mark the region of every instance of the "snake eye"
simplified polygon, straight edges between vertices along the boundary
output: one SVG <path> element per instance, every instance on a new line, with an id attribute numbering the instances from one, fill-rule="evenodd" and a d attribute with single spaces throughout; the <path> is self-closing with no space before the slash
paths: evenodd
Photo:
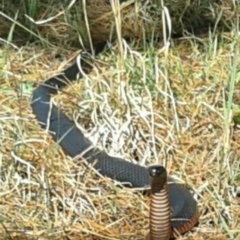
<path id="1" fill-rule="evenodd" d="M 154 166 L 150 166 L 149 169 L 149 175 L 152 177 L 160 177 L 161 175 L 165 175 L 167 174 L 166 170 L 163 166 L 159 165 L 152 165 Z"/>

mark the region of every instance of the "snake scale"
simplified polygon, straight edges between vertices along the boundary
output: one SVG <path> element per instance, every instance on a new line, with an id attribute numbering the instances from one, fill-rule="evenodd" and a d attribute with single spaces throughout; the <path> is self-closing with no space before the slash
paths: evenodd
<path id="1" fill-rule="evenodd" d="M 150 185 L 149 172 L 147 167 L 141 166 L 130 162 L 121 158 L 110 156 L 105 152 L 97 148 L 94 148 L 92 142 L 88 139 L 83 134 L 73 121 L 68 118 L 57 106 L 51 103 L 51 95 L 56 93 L 67 85 L 70 81 L 72 82 L 83 77 L 82 73 L 87 74 L 92 70 L 92 58 L 89 50 L 81 53 L 75 62 L 58 75 L 52 77 L 46 80 L 38 86 L 36 88 L 33 92 L 31 106 L 38 122 L 43 129 L 48 129 L 54 141 L 58 142 L 66 154 L 73 158 L 80 155 L 90 163 L 94 163 L 94 168 L 99 171 L 102 175 L 123 183 L 129 182 L 127 186 L 135 188 L 140 187 L 145 187 Z M 183 233 L 190 230 L 198 222 L 198 211 L 197 204 L 192 195 L 183 185 L 175 183 L 167 184 L 167 187 L 171 209 L 171 228 L 179 233 Z M 104 48 L 105 44 L 101 44 L 95 47 L 95 55 L 101 53 Z"/>

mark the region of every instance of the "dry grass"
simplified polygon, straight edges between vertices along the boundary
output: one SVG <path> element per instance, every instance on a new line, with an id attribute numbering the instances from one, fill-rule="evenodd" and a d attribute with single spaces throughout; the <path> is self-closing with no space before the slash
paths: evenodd
<path id="1" fill-rule="evenodd" d="M 162 0 L 119 0 L 123 3 L 120 5 L 118 0 L 110 0 L 111 4 L 105 0 L 68 0 L 64 1 L 54 0 L 21 0 L 15 1 L 1 0 L 0 11 L 0 25 L 1 37 L 8 36 L 4 33 L 8 33 L 10 28 L 14 29 L 14 38 L 18 37 L 20 41 L 24 41 L 31 36 L 34 39 L 40 39 L 44 44 L 59 45 L 69 48 L 72 45 L 79 47 L 79 38 L 82 45 L 87 46 L 92 43 L 100 42 L 107 39 L 111 39 L 116 40 L 119 36 L 119 30 L 122 37 L 137 38 L 145 41 L 153 36 L 158 37 L 164 37 L 168 38 L 169 33 L 176 35 L 189 34 L 187 33 L 207 31 L 210 25 L 213 29 L 220 28 L 230 30 L 233 26 L 237 24 L 240 11 L 240 7 L 238 2 L 234 0 L 200 0 L 196 1 L 184 0 L 170 0 L 166 1 Z"/>
<path id="2" fill-rule="evenodd" d="M 77 83 L 70 86 L 55 98 L 57 104 L 75 120 L 91 140 L 111 154 L 121 156 L 144 165 L 158 163 L 166 166 L 170 174 L 184 181 L 195 191 L 201 213 L 199 226 L 179 239 L 240 239 L 240 172 L 239 160 L 240 154 L 239 103 L 239 37 L 233 25 L 231 32 L 219 35 L 213 33 L 200 37 L 191 37 L 156 45 L 150 44 L 143 49 L 136 48 L 136 44 L 118 40 L 119 44 L 112 45 L 110 50 L 99 57 L 91 74 Z M 132 189 L 118 188 L 116 182 L 100 176 L 85 164 L 71 161 L 51 139 L 49 135 L 40 129 L 31 111 L 30 102 L 33 88 L 44 79 L 63 69 L 76 54 L 62 49 L 43 49 L 35 45 L 27 45 L 21 48 L 5 45 L 0 52 L 0 105 L 0 178 L 1 183 L 0 200 L 0 239 L 143 239 L 148 230 L 148 199 Z"/>

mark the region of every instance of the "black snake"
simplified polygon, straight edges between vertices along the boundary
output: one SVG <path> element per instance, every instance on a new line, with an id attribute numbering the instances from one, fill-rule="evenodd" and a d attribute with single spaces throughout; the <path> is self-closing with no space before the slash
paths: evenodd
<path id="1" fill-rule="evenodd" d="M 88 74 L 92 68 L 91 60 L 92 58 L 90 53 L 87 51 L 82 53 L 74 63 L 58 75 L 50 78 L 45 81 L 36 88 L 33 93 L 31 106 L 41 127 L 45 129 L 47 128 L 52 135 L 53 139 L 61 146 L 65 153 L 74 158 L 75 157 L 81 154 L 90 163 L 95 163 L 94 168 L 96 169 L 103 175 L 116 180 L 120 182 L 129 183 L 129 187 L 144 187 L 149 186 L 149 175 L 148 168 L 132 163 L 124 159 L 110 156 L 105 152 L 99 149 L 93 147 L 91 141 L 84 136 L 83 134 L 71 120 L 53 104 L 51 104 L 51 94 L 55 94 L 69 83 L 69 81 L 74 81 L 82 77 L 82 72 Z M 196 201 L 193 198 L 191 194 L 183 185 L 174 183 L 167 186 L 169 194 L 170 204 L 172 212 L 171 217 L 171 227 L 181 233 L 186 232 L 194 226 L 198 220 L 198 210 Z M 103 49 L 103 45 L 99 46 L 96 49 L 95 54 L 99 54 Z"/>

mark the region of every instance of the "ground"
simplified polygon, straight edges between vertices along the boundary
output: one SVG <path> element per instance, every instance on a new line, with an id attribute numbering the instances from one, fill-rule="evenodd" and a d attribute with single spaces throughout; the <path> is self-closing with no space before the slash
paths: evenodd
<path id="1" fill-rule="evenodd" d="M 95 60 L 93 72 L 69 87 L 55 97 L 55 101 L 78 125 L 93 142 L 111 154 L 146 166 L 156 163 L 166 166 L 169 174 L 192 188 L 198 201 L 200 214 L 199 225 L 178 239 L 240 239 L 240 172 L 239 158 L 240 154 L 239 103 L 239 56 L 240 44 L 238 32 L 234 30 L 224 33 L 210 32 L 201 36 L 185 37 L 142 47 L 138 44 L 130 42 L 115 43 Z M 1 175 L 0 222 L 1 239 L 143 239 L 148 231 L 148 197 L 133 189 L 119 188 L 116 182 L 100 176 L 85 164 L 72 161 L 52 140 L 49 134 L 42 130 L 35 119 L 30 105 L 32 90 L 47 77 L 51 76 L 62 70 L 76 57 L 77 53 L 60 47 L 43 47 L 39 44 L 27 44 L 21 47 L 15 45 L 3 44 L 0 51 L 0 123 L 0 171 Z"/>

